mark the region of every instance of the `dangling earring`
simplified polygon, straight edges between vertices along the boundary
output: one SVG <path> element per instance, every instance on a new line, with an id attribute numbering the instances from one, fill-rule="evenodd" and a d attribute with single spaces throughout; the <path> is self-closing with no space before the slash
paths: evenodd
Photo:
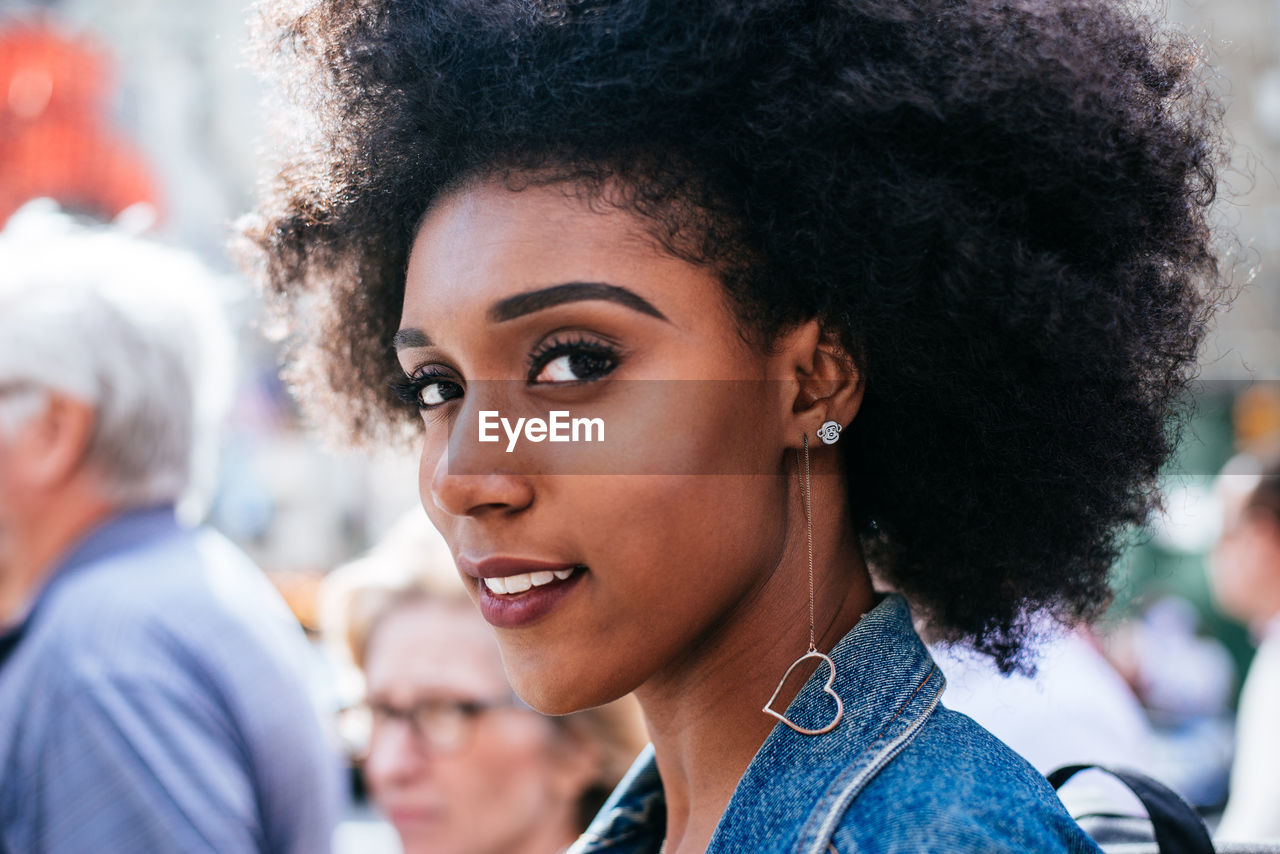
<path id="1" fill-rule="evenodd" d="M 826 655 L 817 650 L 815 634 L 813 548 L 809 455 L 806 432 L 803 437 L 803 455 L 802 496 L 806 526 L 808 553 L 809 617 L 809 649 L 789 667 L 762 711 L 776 718 L 798 733 L 809 736 L 825 734 L 835 728 L 843 717 L 843 702 L 832 688 L 836 674 L 834 662 Z M 771 707 L 792 672 L 804 661 L 815 658 L 824 662 L 830 667 L 830 674 L 823 689 L 836 703 L 836 712 L 829 724 L 817 729 L 808 729 L 800 726 Z M 837 435 L 828 442 L 824 436 L 824 442 L 831 444 L 838 438 L 839 426 L 836 422 L 828 422 L 822 426 L 825 431 L 829 423 L 835 425 Z"/>

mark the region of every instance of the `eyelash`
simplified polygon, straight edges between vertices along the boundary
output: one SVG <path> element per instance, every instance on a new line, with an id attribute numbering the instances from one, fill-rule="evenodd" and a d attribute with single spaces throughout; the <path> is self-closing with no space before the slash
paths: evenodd
<path id="1" fill-rule="evenodd" d="M 584 383 L 597 380 L 611 373 L 618 365 L 620 355 L 618 349 L 613 345 L 578 334 L 570 338 L 552 338 L 541 343 L 527 358 L 529 369 L 527 380 L 531 385 L 546 366 L 557 358 L 584 354 L 609 363 L 606 367 L 579 381 Z"/>
<path id="2" fill-rule="evenodd" d="M 403 402 L 424 412 L 434 411 L 441 408 L 450 401 L 461 396 L 461 385 L 452 373 L 437 366 L 427 366 L 410 376 L 401 376 L 393 378 L 390 383 L 393 393 Z M 607 363 L 605 367 L 578 381 L 583 383 L 595 381 L 607 375 L 617 368 L 619 357 L 618 349 L 612 345 L 578 335 L 568 339 L 553 338 L 542 343 L 528 358 L 528 382 L 533 385 L 537 377 L 546 366 L 556 359 L 566 355 L 572 357 L 584 354 Z M 423 393 L 433 385 L 441 385 L 442 403 L 427 404 L 422 401 Z M 450 387 L 457 390 L 452 393 L 445 392 Z"/>

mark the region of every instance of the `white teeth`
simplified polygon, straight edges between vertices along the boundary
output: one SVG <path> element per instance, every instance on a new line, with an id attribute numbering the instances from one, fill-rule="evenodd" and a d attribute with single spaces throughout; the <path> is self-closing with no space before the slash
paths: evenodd
<path id="1" fill-rule="evenodd" d="M 551 571 L 539 571 L 531 573 L 525 573 L 502 577 L 485 578 L 484 583 L 488 590 L 493 593 L 502 595 L 522 593 L 534 587 L 543 586 L 557 580 L 566 580 L 574 573 L 574 569 Z"/>

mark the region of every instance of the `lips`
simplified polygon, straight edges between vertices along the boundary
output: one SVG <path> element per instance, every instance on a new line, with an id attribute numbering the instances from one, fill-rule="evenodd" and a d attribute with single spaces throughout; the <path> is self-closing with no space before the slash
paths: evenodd
<path id="1" fill-rule="evenodd" d="M 444 820 L 444 812 L 443 808 L 416 805 L 399 807 L 384 805 L 383 811 L 389 821 L 398 828 L 412 828 L 416 826 L 431 825 L 437 824 Z"/>
<path id="2" fill-rule="evenodd" d="M 495 556 L 478 561 L 474 561 L 461 555 L 457 560 L 458 568 L 468 575 L 478 579 L 489 578 L 503 578 L 520 574 L 574 569 L 578 564 L 544 561 L 513 557 Z"/>
<path id="3" fill-rule="evenodd" d="M 515 628 L 527 626 L 540 620 L 552 611 L 578 586 L 588 570 L 583 564 L 558 563 L 510 557 L 491 557 L 478 562 L 460 556 L 457 565 L 466 574 L 479 580 L 480 608 L 486 621 L 498 628 Z"/>

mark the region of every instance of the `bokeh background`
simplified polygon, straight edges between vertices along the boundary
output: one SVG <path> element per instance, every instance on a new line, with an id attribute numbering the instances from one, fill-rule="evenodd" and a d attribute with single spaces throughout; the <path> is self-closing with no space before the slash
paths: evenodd
<path id="1" fill-rule="evenodd" d="M 193 251 L 223 278 L 224 298 L 239 337 L 238 389 L 217 469 L 191 513 L 204 516 L 258 559 L 308 630 L 316 628 L 315 587 L 325 573 L 364 550 L 416 501 L 416 462 L 411 452 L 370 455 L 326 448 L 307 431 L 277 374 L 278 348 L 269 338 L 260 302 L 226 251 L 233 221 L 252 206 L 255 185 L 273 159 L 267 132 L 273 114 L 248 60 L 248 9 L 243 0 L 64 0 L 60 2 L 0 1 L 0 224 L 31 198 L 50 197 L 79 217 L 107 221 L 120 218 L 166 242 Z M 1273 448 L 1280 439 L 1280 171 L 1280 3 L 1275 0 L 1174 0 L 1157 11 L 1188 30 L 1208 54 L 1236 149 L 1218 214 L 1230 237 L 1222 247 L 1239 295 L 1221 317 L 1205 351 L 1190 429 L 1165 477 L 1166 514 L 1138 532 L 1115 573 L 1116 602 L 1098 637 L 1142 700 L 1155 726 L 1171 736 L 1171 762 L 1191 763 L 1203 777 L 1202 806 L 1225 794 L 1231 712 L 1253 648 L 1246 630 L 1215 611 L 1208 598 L 1203 561 L 1220 525 L 1211 487 L 1212 476 L 1235 452 Z"/>

